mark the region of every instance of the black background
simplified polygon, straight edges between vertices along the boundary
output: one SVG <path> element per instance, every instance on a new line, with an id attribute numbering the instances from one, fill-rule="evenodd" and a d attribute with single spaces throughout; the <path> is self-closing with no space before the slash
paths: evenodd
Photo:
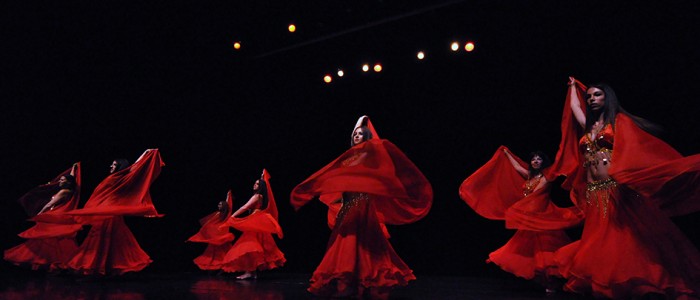
<path id="1" fill-rule="evenodd" d="M 150 192 L 164 219 L 127 218 L 127 223 L 154 262 L 147 271 L 195 271 L 192 261 L 206 246 L 183 242 L 199 229 L 198 219 L 214 211 L 231 188 L 239 207 L 251 194 L 252 184 L 264 167 L 269 170 L 286 237 L 277 243 L 288 258 L 287 272 L 312 272 L 322 257 L 330 230 L 325 225 L 325 207 L 316 200 L 295 213 L 287 201 L 292 188 L 348 148 L 350 131 L 359 116 L 369 114 L 380 136 L 393 142 L 406 153 L 431 181 L 436 196 L 429 216 L 413 224 L 389 228 L 396 251 L 417 274 L 459 275 L 502 274 L 494 267 L 483 264 L 487 254 L 504 244 L 514 232 L 504 229 L 502 221 L 488 221 L 475 214 L 456 194 L 460 183 L 487 160 L 502 143 L 522 157 L 537 148 L 554 155 L 559 139 L 559 123 L 566 91 L 567 76 L 573 75 L 585 83 L 604 81 L 613 86 L 626 109 L 665 127 L 664 139 L 685 155 L 700 152 L 698 91 L 700 51 L 697 47 L 699 7 L 697 0 L 628 4 L 616 1 L 438 1 L 428 4 L 410 1 L 263 1 L 209 4 L 165 1 L 146 3 L 104 2 L 4 3 L 1 14 L 3 22 L 0 101 L 3 168 L 2 233 L 0 245 L 5 250 L 23 241 L 15 235 L 31 225 L 15 201 L 31 188 L 49 180 L 78 160 L 83 163 L 83 203 L 106 174 L 113 158 L 124 157 L 133 162 L 146 148 L 159 148 L 166 165 Z M 697 213 L 675 219 L 691 240 L 700 244 L 700 232 L 694 224 L 700 217 Z M 452 40 L 476 42 L 472 53 L 449 51 Z M 343 66 L 347 76 L 325 85 L 321 77 Z M 382 62 L 382 73 L 363 73 L 358 69 L 364 63 Z M 425 50 L 428 58 L 419 62 L 414 56 L 418 50 Z M 241 40 L 244 48 L 234 52 L 232 42 Z M 286 29 L 292 21 L 299 30 L 292 35 Z M 14 268 L 3 262 L 2 269 Z"/>

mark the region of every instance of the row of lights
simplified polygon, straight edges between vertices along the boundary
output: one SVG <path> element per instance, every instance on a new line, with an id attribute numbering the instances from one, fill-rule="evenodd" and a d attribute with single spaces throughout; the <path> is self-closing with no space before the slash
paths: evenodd
<path id="1" fill-rule="evenodd" d="M 470 41 L 466 42 L 463 47 L 461 45 L 459 42 L 456 41 L 451 43 L 450 48 L 453 52 L 456 52 L 463 48 L 466 52 L 472 52 L 475 48 L 475 44 Z M 329 74 L 325 74 L 322 80 L 326 83 L 330 83 L 333 81 L 333 77 Z M 416 55 L 417 59 L 421 60 L 425 59 L 426 55 L 424 51 L 419 51 Z M 236 50 L 240 50 L 242 46 L 240 41 L 235 41 L 232 47 Z M 373 70 L 378 73 L 382 71 L 382 65 L 378 63 L 374 65 Z M 287 29 L 291 33 L 296 32 L 296 24 L 289 24 Z M 365 64 L 361 67 L 363 72 L 368 72 L 370 68 L 369 64 Z M 340 68 L 336 73 L 338 77 L 344 77 L 344 71 Z"/>

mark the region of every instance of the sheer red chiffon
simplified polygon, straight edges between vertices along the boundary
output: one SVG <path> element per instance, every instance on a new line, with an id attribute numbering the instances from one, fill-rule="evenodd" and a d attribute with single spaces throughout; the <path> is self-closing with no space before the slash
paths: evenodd
<path id="1" fill-rule="evenodd" d="M 404 285 L 415 278 L 411 269 L 402 261 L 388 241 L 384 223 L 395 224 L 403 224 L 419 220 L 427 214 L 432 204 L 432 189 L 429 182 L 412 162 L 397 148 L 387 140 L 371 139 L 363 143 L 356 145 L 296 187 L 291 193 L 291 203 L 297 209 L 316 196 L 329 207 L 328 222 L 333 228 L 326 253 L 312 276 L 311 284 L 308 290 L 314 294 L 324 296 L 338 296 L 361 295 L 366 291 L 387 291 L 395 286 Z"/>
<path id="2" fill-rule="evenodd" d="M 186 241 L 193 242 L 206 243 L 207 247 L 203 254 L 194 259 L 194 263 L 202 270 L 221 270 L 224 264 L 224 257 L 231 247 L 231 243 L 235 237 L 227 228 L 221 228 L 221 225 L 225 223 L 229 217 L 232 211 L 232 204 L 233 198 L 230 189 L 227 194 L 226 203 L 227 207 L 226 214 L 222 214 L 219 210 L 205 217 L 200 220 L 201 227 L 199 231 Z"/>
<path id="3" fill-rule="evenodd" d="M 552 203 L 549 195 L 550 191 L 549 185 L 524 196 L 523 187 L 525 180 L 515 169 L 504 152 L 508 148 L 501 146 L 489 161 L 466 179 L 461 185 L 459 191 L 460 197 L 479 214 L 490 219 L 506 221 L 506 227 L 517 230 L 511 239 L 502 247 L 489 254 L 488 262 L 493 262 L 505 271 L 526 279 L 534 279 L 546 285 L 550 276 L 559 276 L 556 263 L 554 261 L 554 252 L 571 241 L 562 229 L 577 225 L 582 221 L 583 215 L 577 207 L 561 208 Z M 514 156 L 520 165 L 527 169 L 527 165 L 520 159 Z"/>
<path id="4" fill-rule="evenodd" d="M 109 176 L 98 185 L 83 209 L 74 210 L 70 213 L 80 222 L 92 226 L 87 236 L 71 260 L 67 263 L 67 267 L 79 273 L 87 275 L 118 275 L 128 272 L 140 271 L 152 262 L 149 256 L 143 251 L 124 221 L 123 215 L 132 215 L 149 217 L 160 216 L 153 205 L 149 191 L 150 186 L 160 173 L 161 168 L 164 164 L 157 149 L 153 149 L 146 152 L 138 161 L 128 168 L 117 172 Z"/>
<path id="5" fill-rule="evenodd" d="M 60 189 L 57 181 L 63 176 L 68 175 L 72 172 L 75 179 L 75 185 L 71 197 L 65 202 L 41 214 L 56 222 L 43 222 L 37 221 L 34 226 L 18 235 L 23 238 L 28 240 L 24 243 L 4 251 L 4 259 L 16 265 L 28 265 L 33 269 L 46 268 L 53 270 L 64 268 L 64 264 L 69 260 L 77 249 L 75 238 L 77 232 L 82 226 L 73 222 L 72 218 L 65 213 L 75 209 L 80 200 L 81 176 L 80 165 L 78 162 L 75 166 L 63 172 L 50 182 L 33 189 L 23 196 L 19 201 L 31 216 L 36 215 L 51 199 Z"/>
<path id="6" fill-rule="evenodd" d="M 609 185 L 604 189 L 592 192 L 586 197 L 586 182 L 585 169 L 580 167 L 584 160 L 582 154 L 578 152 L 578 143 L 571 142 L 584 134 L 577 129 L 579 125 L 571 117 L 568 97 L 562 121 L 562 140 L 558 156 L 579 166 L 574 169 L 563 169 L 554 171 L 568 176 L 566 187 L 572 188 L 571 194 L 585 214 L 584 230 L 580 240 L 559 250 L 555 256 L 563 276 L 568 279 L 564 289 L 575 292 L 591 294 L 596 297 L 629 298 L 651 293 L 662 294 L 669 298 L 700 297 L 700 253 L 667 216 L 687 214 L 698 210 L 700 155 L 683 157 L 664 142 L 640 129 L 629 116 L 622 113 L 617 114 L 614 130 L 613 153 L 609 173 L 616 183 Z M 583 86 L 579 85 L 579 95 Z"/>
<path id="7" fill-rule="evenodd" d="M 225 224 L 225 228 L 232 227 L 242 232 L 242 234 L 226 254 L 223 260 L 224 264 L 222 269 L 227 272 L 258 271 L 268 270 L 281 267 L 287 262 L 282 251 L 278 248 L 272 235 L 274 234 L 281 238 L 283 237 L 282 229 L 278 221 L 278 212 L 276 203 L 270 182 L 270 176 L 267 170 L 263 170 L 262 180 L 264 180 L 267 190 L 264 196 L 265 207 L 262 207 L 263 203 L 257 202 L 257 207 L 253 208 L 253 213 L 243 218 L 229 218 Z"/>

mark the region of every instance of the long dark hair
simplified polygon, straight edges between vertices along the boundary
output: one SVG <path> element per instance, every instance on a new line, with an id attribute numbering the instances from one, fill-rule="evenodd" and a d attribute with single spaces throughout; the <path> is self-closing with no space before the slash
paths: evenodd
<path id="1" fill-rule="evenodd" d="M 267 185 L 265 181 L 261 178 L 259 179 L 258 180 L 258 188 L 259 189 L 255 190 L 255 194 L 258 194 L 262 196 L 262 200 L 261 205 L 262 208 L 265 208 L 267 203 Z"/>
<path id="2" fill-rule="evenodd" d="M 69 174 L 64 175 L 62 176 L 65 177 L 66 181 L 66 184 L 62 187 L 59 188 L 63 189 L 67 189 L 73 191 L 76 185 L 76 180 L 74 176 Z"/>
<path id="3" fill-rule="evenodd" d="M 357 127 L 360 129 L 363 134 L 363 141 L 366 141 L 372 138 L 373 138 L 372 134 L 368 127 L 366 126 L 360 126 L 362 127 Z M 355 146 L 353 137 L 357 129 L 355 129 L 351 134 L 350 143 L 351 147 L 354 146 Z"/>
<path id="4" fill-rule="evenodd" d="M 124 169 L 128 167 L 130 164 L 128 160 L 123 158 L 119 158 L 114 160 L 117 164 L 117 167 L 115 171 L 114 171 L 115 173 Z"/>
<path id="5" fill-rule="evenodd" d="M 622 113 L 630 117 L 638 127 L 651 134 L 659 136 L 664 131 L 661 127 L 645 119 L 629 113 L 621 106 L 619 100 L 614 91 L 610 86 L 604 83 L 598 83 L 589 86 L 588 89 L 595 88 L 602 90 L 605 96 L 605 100 L 602 111 L 593 111 L 590 109 L 586 109 L 586 132 L 590 131 L 593 125 L 599 118 L 602 112 L 604 124 L 610 124 L 615 128 L 615 118 L 618 113 Z"/>
<path id="6" fill-rule="evenodd" d="M 537 150 L 532 152 L 531 152 L 528 157 L 528 169 L 530 177 L 533 177 L 539 174 L 546 168 L 550 166 L 551 166 L 552 162 L 548 155 L 543 152 L 544 151 Z M 539 169 L 535 169 L 533 168 L 531 163 L 532 159 L 537 156 L 542 159 L 542 163 Z"/>

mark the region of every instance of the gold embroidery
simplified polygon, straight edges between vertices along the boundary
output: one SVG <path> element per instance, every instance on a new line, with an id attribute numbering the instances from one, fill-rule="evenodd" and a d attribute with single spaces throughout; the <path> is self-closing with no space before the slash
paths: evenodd
<path id="1" fill-rule="evenodd" d="M 592 206 L 594 201 L 597 208 L 602 211 L 603 217 L 607 217 L 609 203 L 609 199 L 611 190 L 617 187 L 617 183 L 615 182 L 613 178 L 609 178 L 601 181 L 596 181 L 587 183 L 586 196 L 586 203 L 588 206 Z"/>
<path id="2" fill-rule="evenodd" d="M 364 201 L 370 198 L 364 193 L 351 193 L 348 200 L 344 199 L 343 200 L 342 206 L 337 215 L 336 220 L 336 224 L 340 224 L 347 213 L 350 210 L 358 205 L 359 201 Z"/>

